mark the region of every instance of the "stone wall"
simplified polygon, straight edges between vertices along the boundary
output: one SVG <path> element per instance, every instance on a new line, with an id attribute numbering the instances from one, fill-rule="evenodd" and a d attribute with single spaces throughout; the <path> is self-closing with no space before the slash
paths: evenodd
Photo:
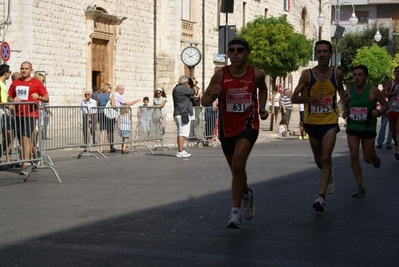
<path id="1" fill-rule="evenodd" d="M 88 48 L 95 25 L 86 21 L 85 12 L 90 5 L 95 4 L 111 15 L 126 18 L 117 28 L 115 38 L 113 85 L 125 84 L 125 97 L 130 100 L 147 96 L 152 100 L 154 87 L 164 87 L 168 96 L 167 110 L 170 119 L 173 106 L 171 92 L 179 77 L 187 71 L 180 58 L 181 50 L 192 43 L 202 51 L 202 61 L 195 69 L 195 75 L 201 87 L 205 89 L 216 67 L 225 65 L 221 63 L 214 63 L 213 56 L 218 50 L 218 27 L 225 24 L 225 14 L 218 13 L 218 0 L 192 0 L 192 17 L 193 37 L 189 39 L 182 38 L 181 1 L 158 0 L 154 1 L 142 0 L 110 0 L 106 1 L 80 0 L 20 0 L 11 2 L 11 23 L 5 27 L 5 39 L 10 45 L 12 50 L 21 50 L 21 52 L 12 52 L 9 63 L 13 71 L 18 71 L 21 63 L 26 60 L 32 62 L 35 71 L 45 71 L 47 75 L 47 85 L 52 105 L 79 105 L 91 78 L 87 76 L 90 60 Z M 295 27 L 297 31 L 301 31 L 301 14 L 305 7 L 307 11 L 307 26 L 306 35 L 310 38 L 314 38 L 315 28 L 314 24 L 318 15 L 318 0 L 301 0 L 291 1 L 291 11 L 284 11 L 283 1 L 261 0 L 257 1 L 246 1 L 245 10 L 245 22 L 251 21 L 255 16 L 264 16 L 266 8 L 269 17 L 287 14 L 289 20 Z M 243 25 L 243 1 L 235 0 L 234 14 L 229 14 L 229 25 L 236 25 L 238 29 Z M 0 13 L 5 15 L 6 4 L 0 6 Z M 298 75 L 294 73 L 293 84 L 297 83 Z M 330 27 L 324 27 L 326 32 Z"/>

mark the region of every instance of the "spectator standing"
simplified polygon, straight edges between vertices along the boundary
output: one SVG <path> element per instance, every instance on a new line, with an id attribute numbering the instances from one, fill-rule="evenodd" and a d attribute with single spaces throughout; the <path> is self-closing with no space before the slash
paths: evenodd
<path id="1" fill-rule="evenodd" d="M 123 95 L 125 91 L 124 86 L 122 85 L 117 85 L 116 89 L 114 93 L 114 97 L 115 105 L 117 108 L 123 106 L 131 106 L 141 101 L 141 99 L 137 99 L 132 101 L 127 101 Z"/>
<path id="2" fill-rule="evenodd" d="M 49 104 L 50 103 L 42 103 L 41 101 L 40 106 L 39 116 L 41 117 L 41 124 L 40 128 L 42 136 L 41 135 L 42 140 L 49 140 L 52 139 L 47 136 L 47 131 L 50 118 L 50 117 L 52 114 L 51 110 L 48 108 Z M 39 72 L 35 74 L 34 77 L 35 78 L 39 80 L 44 84 L 46 84 L 46 78 L 44 74 Z"/>
<path id="3" fill-rule="evenodd" d="M 274 111 L 274 124 L 277 125 L 278 117 L 278 113 L 279 115 L 280 109 L 281 95 L 279 90 L 275 92 L 273 97 Z"/>
<path id="4" fill-rule="evenodd" d="M 289 134 L 288 131 L 287 121 L 286 118 L 283 117 L 280 121 L 278 129 L 278 135 L 284 137 L 285 137 Z"/>
<path id="5" fill-rule="evenodd" d="M 155 91 L 153 101 L 153 106 L 159 108 L 160 108 L 160 125 L 155 125 L 156 134 L 157 138 L 159 134 L 158 131 L 161 130 L 161 138 L 163 139 L 165 134 L 166 122 L 166 109 L 165 107 L 167 100 L 166 94 L 163 88 L 157 88 Z M 156 117 L 153 123 L 157 124 L 158 121 Z"/>
<path id="6" fill-rule="evenodd" d="M 9 102 L 34 102 L 39 105 L 40 101 L 45 103 L 49 101 L 48 93 L 42 82 L 39 81 L 31 77 L 32 70 L 32 64 L 26 61 L 21 64 L 21 78 L 14 80 L 10 87 L 8 92 L 9 98 Z M 22 147 L 23 155 L 23 160 L 29 160 L 31 155 L 31 139 L 34 128 L 34 123 L 38 116 L 38 110 L 33 105 L 18 105 L 15 112 L 17 128 L 17 136 Z M 27 175 L 28 162 L 24 162 L 19 173 L 22 175 Z"/>
<path id="7" fill-rule="evenodd" d="M 191 116 L 193 115 L 193 106 L 189 96 L 194 96 L 194 90 L 189 87 L 189 78 L 183 75 L 179 78 L 178 85 L 173 89 L 172 94 L 174 105 L 174 110 L 173 114 L 178 133 L 177 134 L 177 141 L 178 151 L 175 157 L 186 158 L 192 156 L 184 149 L 184 142 L 185 138 L 189 137 L 190 131 Z"/>
<path id="8" fill-rule="evenodd" d="M 292 108 L 291 95 L 291 91 L 288 87 L 283 90 L 283 94 L 281 98 L 281 108 L 282 118 L 285 118 L 288 130 L 289 132 L 289 125 L 291 114 Z"/>
<path id="9" fill-rule="evenodd" d="M 130 154 L 127 150 L 127 145 L 129 142 L 131 136 L 132 128 L 131 116 L 131 112 L 129 107 L 122 107 L 120 110 L 120 114 L 117 121 L 118 129 L 119 134 L 122 139 L 123 143 L 122 144 L 122 149 L 121 153 L 124 154 Z M 148 105 L 148 100 L 147 103 Z"/>
<path id="10" fill-rule="evenodd" d="M 99 88 L 96 86 L 94 86 L 93 89 L 93 93 L 91 94 L 91 98 L 96 101 L 98 100 L 100 94 L 99 92 Z"/>
<path id="11" fill-rule="evenodd" d="M 306 140 L 308 139 L 308 135 L 307 134 L 304 130 L 304 105 L 305 104 L 301 103 L 297 106 L 299 107 L 299 112 L 300 120 L 299 124 L 300 132 L 299 140 Z"/>
<path id="12" fill-rule="evenodd" d="M 227 226 L 229 228 L 241 229 L 241 205 L 243 202 L 244 212 L 244 218 L 248 220 L 252 219 L 255 214 L 254 201 L 254 189 L 247 184 L 246 162 L 257 139 L 259 132 L 259 114 L 263 121 L 268 117 L 268 113 L 265 109 L 266 102 L 268 94 L 265 82 L 265 75 L 262 71 L 247 64 L 248 58 L 250 54 L 250 48 L 248 42 L 243 38 L 235 37 L 228 44 L 227 55 L 230 59 L 231 64 L 220 69 L 212 76 L 210 83 L 203 95 L 201 103 L 203 106 L 207 106 L 218 99 L 219 117 L 219 139 L 221 143 L 223 152 L 228 163 L 232 176 L 232 205 Z"/>
<path id="13" fill-rule="evenodd" d="M 387 138 L 385 144 L 386 149 L 392 149 L 392 137 L 391 130 L 389 126 L 388 121 L 386 114 L 382 114 L 381 116 L 380 127 L 378 134 L 377 140 L 377 144 L 376 148 L 380 149 L 383 147 L 385 139 L 386 133 L 386 129 L 388 125 L 388 129 Z M 379 103 L 377 103 L 377 109 L 380 110 L 381 108 Z"/>
<path id="14" fill-rule="evenodd" d="M 384 85 L 383 92 L 388 99 L 389 108 L 386 115 L 388 119 L 390 128 L 391 128 L 392 137 L 394 141 L 395 146 L 397 147 L 396 152 L 394 156 L 399 161 L 399 151 L 398 147 L 399 137 L 399 65 L 394 70 L 394 80 L 390 80 Z"/>
<path id="15" fill-rule="evenodd" d="M 363 153 L 363 157 L 366 163 L 372 163 L 375 168 L 379 168 L 381 164 L 380 158 L 378 157 L 374 148 L 376 133 L 377 118 L 386 112 L 389 106 L 385 99 L 383 94 L 379 89 L 368 82 L 368 68 L 362 64 L 353 68 L 353 74 L 354 84 L 350 87 L 349 92 L 351 96 L 350 102 L 345 104 L 342 116 L 346 120 L 346 125 L 347 141 L 350 152 L 351 160 L 351 167 L 358 185 L 357 190 L 353 193 L 353 197 L 365 197 L 365 189 L 363 185 L 362 169 L 359 160 L 359 145 L 361 144 Z M 382 104 L 381 110 L 376 109 L 377 101 Z"/>
<path id="16" fill-rule="evenodd" d="M 93 143 L 95 143 L 95 132 L 97 124 L 96 123 L 97 117 L 96 119 L 95 115 L 97 111 L 97 101 L 91 98 L 91 93 L 87 90 L 84 94 L 84 98 L 85 98 L 81 103 L 82 108 L 83 118 L 83 129 L 84 143 L 86 144 L 90 143 L 89 138 L 90 140 L 90 134 L 92 134 L 93 138 Z"/>
<path id="17" fill-rule="evenodd" d="M 111 99 L 112 88 L 110 84 L 108 83 L 104 83 L 101 90 L 102 92 L 99 97 L 97 102 L 97 106 L 99 107 L 98 115 L 100 126 L 100 135 L 99 139 L 100 143 L 100 152 L 103 153 L 103 148 L 102 144 L 104 144 L 105 140 L 105 134 L 107 134 L 107 139 L 110 146 L 110 152 L 112 153 L 116 151 L 114 148 L 113 143 L 115 119 L 111 119 L 106 117 L 104 111 L 106 105 Z"/>
<path id="18" fill-rule="evenodd" d="M 149 98 L 148 97 L 144 97 L 143 100 L 143 105 L 139 107 L 138 112 L 138 116 L 140 124 L 140 132 L 142 133 L 142 137 L 145 141 L 146 140 L 149 138 L 151 127 L 150 128 L 151 116 L 151 109 L 148 108 L 149 100 Z M 157 118 L 159 123 L 159 117 L 157 116 L 158 117 L 153 119 L 157 120 Z M 157 125 L 158 127 L 160 126 L 158 125 Z"/>
<path id="19" fill-rule="evenodd" d="M 351 98 L 344 90 L 342 82 L 343 73 L 340 69 L 332 68 L 328 65 L 332 56 L 332 46 L 330 42 L 325 40 L 316 41 L 315 48 L 315 56 L 318 63 L 315 67 L 303 71 L 291 99 L 292 103 L 304 103 L 304 128 L 309 136 L 309 141 L 317 167 L 321 170 L 320 178 L 319 195 L 313 205 L 314 211 L 323 212 L 325 205 L 325 198 L 326 192 L 331 194 L 334 190 L 332 162 L 332 154 L 336 140 L 336 135 L 339 131 L 338 118 L 337 91 L 344 103 Z"/>
<path id="20" fill-rule="evenodd" d="M 12 128 L 10 106 L 8 105 L 3 105 L 0 110 L 1 129 L 3 137 L 3 140 L 1 140 L 0 151 L 0 158 L 3 154 L 4 150 L 6 150 L 6 162 L 10 162 L 10 158 L 9 154 L 12 140 L 11 135 Z M 0 103 L 7 103 L 8 101 L 7 89 L 5 81 L 9 79 L 11 75 L 10 66 L 6 64 L 2 64 L 0 67 Z"/>
<path id="21" fill-rule="evenodd" d="M 205 118 L 205 136 L 207 141 L 203 145 L 208 146 L 213 143 L 212 142 L 216 141 L 214 133 L 217 122 L 218 111 L 217 104 L 217 100 L 216 100 L 206 106 L 204 114 Z"/>

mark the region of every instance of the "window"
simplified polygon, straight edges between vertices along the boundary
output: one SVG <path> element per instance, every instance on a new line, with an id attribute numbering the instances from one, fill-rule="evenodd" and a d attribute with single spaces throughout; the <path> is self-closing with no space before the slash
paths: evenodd
<path id="1" fill-rule="evenodd" d="M 356 11 L 355 13 L 358 18 L 358 24 L 368 24 L 369 20 L 369 12 L 367 11 Z"/>
<path id="2" fill-rule="evenodd" d="M 181 18 L 184 20 L 191 21 L 191 0 L 182 0 L 182 13 Z"/>

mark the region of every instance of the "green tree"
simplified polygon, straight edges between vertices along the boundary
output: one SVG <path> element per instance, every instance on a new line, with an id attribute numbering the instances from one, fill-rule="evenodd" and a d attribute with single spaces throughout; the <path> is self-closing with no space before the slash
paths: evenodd
<path id="1" fill-rule="evenodd" d="M 346 32 L 343 38 L 338 40 L 338 51 L 342 54 L 341 63 L 341 68 L 344 74 L 343 80 L 344 84 L 350 84 L 352 81 L 352 75 L 353 59 L 354 59 L 358 49 L 366 46 L 368 47 L 376 43 L 374 36 L 377 31 L 377 27 L 371 27 L 361 31 L 350 31 Z M 380 26 L 378 29 L 383 38 L 376 44 L 381 47 L 386 47 L 389 41 L 389 27 Z M 391 53 L 393 55 L 399 53 L 399 46 L 395 45 Z M 399 41 L 399 35 L 393 35 L 393 39 L 398 45 Z M 336 48 L 335 42 L 333 42 L 334 52 Z M 388 75 L 388 73 L 385 74 Z"/>
<path id="2" fill-rule="evenodd" d="M 251 49 L 251 53 L 249 59 L 250 64 L 262 70 L 273 79 L 271 87 L 274 95 L 276 89 L 276 81 L 277 77 L 286 77 L 288 73 L 298 70 L 302 66 L 308 65 L 312 57 L 312 51 L 313 41 L 308 39 L 303 35 L 295 32 L 294 28 L 287 20 L 286 15 L 281 15 L 283 16 L 266 18 L 262 17 L 257 17 L 240 30 L 237 35 L 246 39 L 250 45 Z M 271 116 L 271 129 L 273 129 L 273 116 Z"/>
<path id="3" fill-rule="evenodd" d="M 394 74 L 393 72 L 395 68 L 399 66 L 399 53 L 397 53 L 393 59 L 391 63 L 389 75 L 390 77 L 394 78 Z"/>
<path id="4" fill-rule="evenodd" d="M 353 61 L 353 66 L 360 65 L 364 65 L 368 67 L 369 73 L 369 77 L 373 84 L 377 86 L 383 83 L 386 77 L 390 70 L 392 60 L 386 49 L 375 44 L 373 44 L 369 47 L 364 47 L 358 50 L 354 60 Z"/>
<path id="5" fill-rule="evenodd" d="M 247 40 L 251 47 L 251 52 L 249 60 L 250 64 L 262 70 L 274 79 L 278 77 L 285 77 L 289 73 L 297 70 L 302 66 L 307 65 L 312 56 L 312 40 L 307 40 L 305 36 L 294 31 L 294 27 L 287 21 L 286 15 L 281 15 L 283 16 L 266 18 L 262 17 L 257 17 L 240 30 L 237 34 Z"/>

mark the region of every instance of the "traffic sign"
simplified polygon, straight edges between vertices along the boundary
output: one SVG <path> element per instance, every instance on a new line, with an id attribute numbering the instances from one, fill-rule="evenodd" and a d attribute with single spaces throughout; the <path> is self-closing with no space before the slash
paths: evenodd
<path id="1" fill-rule="evenodd" d="M 2 61 L 7 61 L 11 58 L 10 57 L 11 52 L 9 44 L 6 42 L 2 42 L 1 47 L 1 58 L 4 60 Z"/>

